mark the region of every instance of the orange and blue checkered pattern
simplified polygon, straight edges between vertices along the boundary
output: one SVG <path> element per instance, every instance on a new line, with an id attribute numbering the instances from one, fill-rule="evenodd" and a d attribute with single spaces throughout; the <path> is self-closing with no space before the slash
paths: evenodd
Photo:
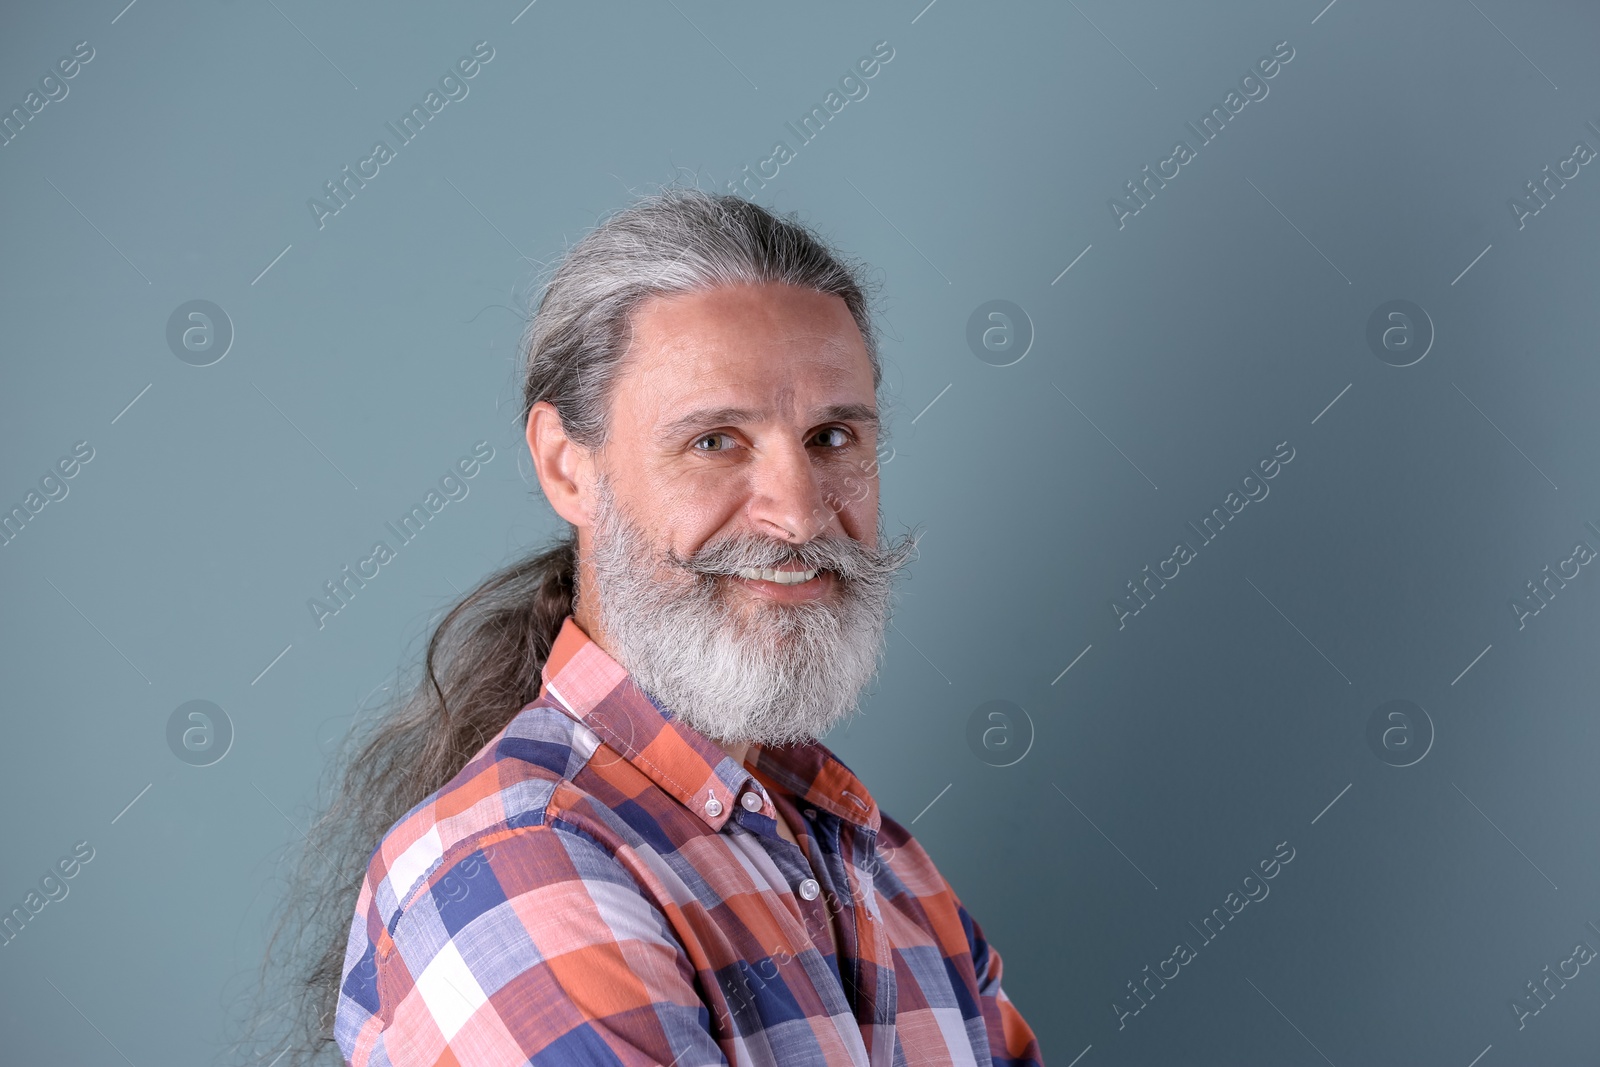
<path id="1" fill-rule="evenodd" d="M 515 1067 L 519 1065 L 794 1065 L 1043 1065 L 1036 1037 L 1001 987 L 1002 959 L 908 830 L 882 812 L 858 778 L 821 743 L 751 748 L 744 765 L 653 702 L 569 616 L 544 667 L 542 691 L 448 783 L 401 818 L 373 853 L 352 921 L 334 1030 L 351 1067 Z M 785 818 L 801 848 L 779 835 L 776 819 Z"/>

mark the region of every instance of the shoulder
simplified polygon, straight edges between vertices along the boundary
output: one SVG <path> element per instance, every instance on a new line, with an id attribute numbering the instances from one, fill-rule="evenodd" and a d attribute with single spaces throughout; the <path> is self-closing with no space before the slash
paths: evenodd
<path id="1" fill-rule="evenodd" d="M 654 974 L 673 975 L 686 986 L 693 976 L 665 916 L 605 844 L 565 819 L 551 817 L 538 822 L 498 828 L 448 847 L 383 926 L 369 909 L 364 934 L 353 931 L 341 981 L 334 1033 L 349 1063 L 455 1062 L 454 1052 L 494 1053 L 496 1063 L 524 1062 L 525 1054 L 560 1041 L 573 1021 L 602 1019 L 634 962 L 650 959 Z M 434 1041 L 437 1058 L 419 1059 L 418 1039 Z"/>
<path id="2" fill-rule="evenodd" d="M 440 891 L 441 884 L 452 878 L 471 878 L 514 840 L 517 851 L 561 849 L 561 842 L 586 841 L 601 852 L 606 850 L 585 819 L 569 817 L 590 798 L 573 782 L 601 744 L 597 734 L 556 707 L 538 701 L 526 707 L 448 782 L 409 810 L 387 831 L 368 860 L 362 896 L 370 927 L 390 933 L 420 894 Z M 537 828 L 559 828 L 559 839 L 521 832 Z M 443 892 L 451 893 L 456 887 L 444 884 Z"/>
<path id="3" fill-rule="evenodd" d="M 877 849 L 884 872 L 876 875 L 875 884 L 879 891 L 894 900 L 900 907 L 911 907 L 949 955 L 977 954 L 984 941 L 982 930 L 952 885 L 939 870 L 932 857 L 906 827 L 880 810 L 881 826 Z"/>
<path id="4" fill-rule="evenodd" d="M 889 868 L 904 889 L 920 898 L 934 897 L 950 891 L 950 887 L 939 871 L 932 857 L 915 838 L 908 827 L 893 818 L 880 807 L 880 827 L 878 835 L 877 850 L 885 866 Z"/>

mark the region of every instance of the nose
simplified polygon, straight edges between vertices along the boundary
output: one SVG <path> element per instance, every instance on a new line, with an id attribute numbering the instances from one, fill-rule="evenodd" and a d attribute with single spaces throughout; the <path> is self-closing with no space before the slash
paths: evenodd
<path id="1" fill-rule="evenodd" d="M 835 511 L 828 506 L 822 482 L 813 460 L 802 441 L 791 440 L 763 449 L 753 464 L 748 514 L 753 526 L 761 532 L 791 543 L 803 543 L 831 529 L 841 533 Z"/>

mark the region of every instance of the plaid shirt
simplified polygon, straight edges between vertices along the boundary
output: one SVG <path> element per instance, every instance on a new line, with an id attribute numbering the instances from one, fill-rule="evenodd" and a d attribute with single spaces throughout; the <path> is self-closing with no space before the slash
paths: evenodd
<path id="1" fill-rule="evenodd" d="M 862 783 L 821 743 L 750 748 L 745 765 L 659 707 L 568 616 L 544 668 L 542 691 L 446 785 L 400 819 L 371 856 L 349 935 L 334 1036 L 351 1067 L 567 1065 L 1043 1065 L 1037 1039 L 1001 986 L 1002 959 L 909 831 L 880 810 Z M 777 832 L 778 817 L 793 828 L 800 850 Z"/>

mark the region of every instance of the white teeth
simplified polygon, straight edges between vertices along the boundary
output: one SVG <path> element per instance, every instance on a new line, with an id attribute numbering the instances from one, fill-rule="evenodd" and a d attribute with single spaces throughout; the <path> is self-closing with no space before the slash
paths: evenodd
<path id="1" fill-rule="evenodd" d="M 813 569 L 802 571 L 781 571 L 770 569 L 758 569 L 748 568 L 739 571 L 737 576 L 750 580 L 763 580 L 773 582 L 777 584 L 798 584 L 811 580 L 820 573 L 820 569 Z"/>

